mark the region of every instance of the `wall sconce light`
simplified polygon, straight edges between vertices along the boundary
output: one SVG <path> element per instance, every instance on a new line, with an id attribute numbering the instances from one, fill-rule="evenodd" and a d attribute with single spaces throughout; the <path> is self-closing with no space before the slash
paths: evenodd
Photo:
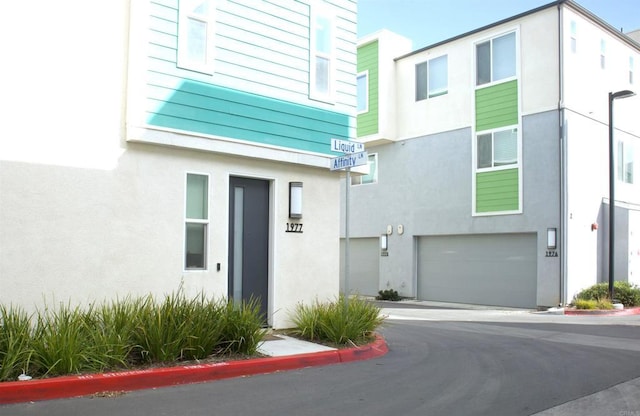
<path id="1" fill-rule="evenodd" d="M 547 231 L 547 248 L 550 249 L 556 249 L 557 247 L 557 228 L 548 228 Z"/>
<path id="2" fill-rule="evenodd" d="M 289 218 L 296 219 L 302 218 L 302 194 L 303 182 L 289 182 Z"/>
<path id="3" fill-rule="evenodd" d="M 386 234 L 382 234 L 380 237 L 380 248 L 382 252 L 384 252 L 388 251 L 388 235 Z"/>

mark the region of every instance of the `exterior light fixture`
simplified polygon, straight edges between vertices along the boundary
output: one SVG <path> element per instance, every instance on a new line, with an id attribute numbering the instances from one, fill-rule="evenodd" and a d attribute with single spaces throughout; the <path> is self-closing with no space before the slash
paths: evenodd
<path id="1" fill-rule="evenodd" d="M 557 248 L 557 228 L 548 228 L 547 231 L 547 248 L 551 250 Z"/>
<path id="2" fill-rule="evenodd" d="M 289 218 L 296 219 L 302 218 L 302 196 L 303 182 L 289 182 Z"/>
<path id="3" fill-rule="evenodd" d="M 388 251 L 388 235 L 386 234 L 382 234 L 380 237 L 380 248 L 382 252 L 384 252 Z"/>
<path id="4" fill-rule="evenodd" d="M 614 248 L 615 234 L 615 177 L 614 154 L 614 137 L 613 114 L 613 102 L 617 99 L 627 98 L 635 95 L 634 91 L 626 90 L 622 90 L 614 93 L 610 91 L 608 95 L 609 127 L 609 283 L 609 292 L 610 300 L 613 301 L 614 297 L 614 257 L 615 252 Z"/>

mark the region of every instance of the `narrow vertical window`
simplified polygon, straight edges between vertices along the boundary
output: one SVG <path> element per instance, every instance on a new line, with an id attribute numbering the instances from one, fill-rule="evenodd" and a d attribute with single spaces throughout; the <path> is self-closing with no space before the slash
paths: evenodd
<path id="1" fill-rule="evenodd" d="M 187 174 L 186 187 L 185 220 L 185 269 L 198 269 L 203 270 L 207 268 L 207 237 L 209 220 L 208 217 L 208 175 Z"/>
<path id="2" fill-rule="evenodd" d="M 606 65 L 606 58 L 605 60 L 606 52 L 606 42 L 603 38 L 601 41 L 600 48 L 600 63 L 601 69 L 605 69 Z"/>
<path id="3" fill-rule="evenodd" d="M 214 18 L 213 14 L 214 8 L 210 3 L 210 0 L 179 0 L 177 65 L 182 68 L 210 74 L 213 73 L 212 65 L 213 67 Z"/>
<path id="4" fill-rule="evenodd" d="M 570 25 L 571 35 L 571 52 L 576 54 L 577 50 L 577 24 L 575 21 L 571 21 L 571 27 Z"/>
<path id="5" fill-rule="evenodd" d="M 368 75 L 368 71 L 357 74 L 357 113 L 363 113 L 368 112 L 369 91 L 368 82 L 369 78 Z"/>
<path id="6" fill-rule="evenodd" d="M 311 26 L 310 30 L 311 34 L 310 45 L 310 97 L 314 99 L 318 99 L 332 102 L 333 98 L 335 64 L 334 39 L 335 35 L 334 20 L 324 9 L 313 6 L 311 12 Z"/>
<path id="7" fill-rule="evenodd" d="M 426 99 L 428 95 L 428 62 L 424 62 L 416 65 L 416 101 L 418 101 Z"/>
<path id="8" fill-rule="evenodd" d="M 618 141 L 617 146 L 617 160 L 618 164 L 617 168 L 618 176 L 618 180 L 630 184 L 634 184 L 634 177 L 633 173 L 634 167 L 634 156 L 633 147 L 628 143 L 622 141 Z"/>
<path id="9" fill-rule="evenodd" d="M 630 57 L 629 58 L 629 84 L 633 84 L 634 82 L 634 61 L 632 56 Z"/>

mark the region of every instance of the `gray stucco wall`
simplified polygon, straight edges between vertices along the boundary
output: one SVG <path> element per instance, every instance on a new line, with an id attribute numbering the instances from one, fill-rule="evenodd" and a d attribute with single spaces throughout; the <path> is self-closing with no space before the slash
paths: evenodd
<path id="1" fill-rule="evenodd" d="M 369 153 L 378 153 L 378 184 L 351 186 L 350 199 L 350 237 L 376 237 L 384 233 L 388 225 L 393 226 L 393 234 L 389 236 L 389 256 L 380 258 L 380 288 L 392 287 L 405 296 L 416 296 L 416 240 L 417 236 L 499 233 L 538 233 L 537 300 L 538 306 L 552 306 L 560 301 L 560 257 L 546 257 L 546 232 L 549 227 L 560 229 L 560 184 L 558 111 L 551 111 L 522 118 L 523 145 L 523 214 L 473 217 L 472 212 L 473 163 L 472 158 L 472 129 L 467 128 L 366 148 Z M 345 180 L 342 180 L 341 236 L 344 237 Z M 404 228 L 404 235 L 397 234 L 400 223 Z"/>

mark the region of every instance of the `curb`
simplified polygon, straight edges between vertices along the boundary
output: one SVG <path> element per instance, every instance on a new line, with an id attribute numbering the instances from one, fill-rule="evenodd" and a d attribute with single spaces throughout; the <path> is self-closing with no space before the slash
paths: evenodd
<path id="1" fill-rule="evenodd" d="M 386 342 L 380 335 L 376 335 L 376 339 L 371 343 L 364 346 L 313 353 L 309 353 L 279 357 L 271 357 L 216 363 L 181 366 L 84 375 L 58 377 L 49 379 L 39 379 L 27 381 L 4 382 L 0 383 L 0 404 L 6 404 L 76 397 L 111 391 L 129 391 L 212 381 L 229 378 L 269 373 L 370 359 L 385 355 L 389 351 Z"/>
<path id="2" fill-rule="evenodd" d="M 619 316 L 640 315 L 640 307 L 633 307 L 629 308 L 620 310 L 579 310 L 575 309 L 573 310 L 569 310 L 565 309 L 564 314 L 567 315 L 607 316 Z"/>

